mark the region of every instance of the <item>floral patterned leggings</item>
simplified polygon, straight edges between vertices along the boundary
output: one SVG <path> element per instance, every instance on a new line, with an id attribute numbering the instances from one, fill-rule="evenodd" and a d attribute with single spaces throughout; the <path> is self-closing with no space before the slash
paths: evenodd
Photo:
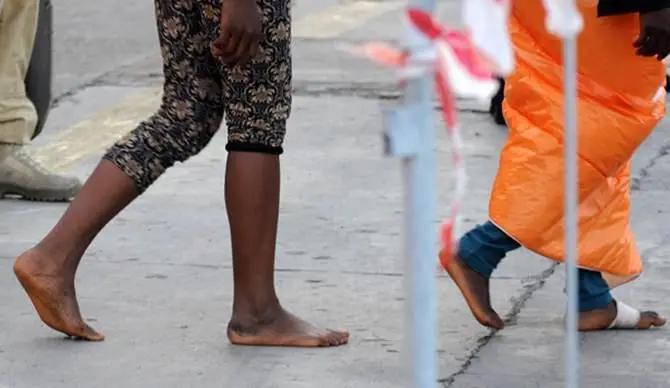
<path id="1" fill-rule="evenodd" d="M 161 105 L 158 111 L 113 145 L 102 158 L 113 163 L 132 179 L 140 193 L 145 190 L 173 164 L 184 161 L 200 152 L 218 131 L 225 113 L 228 136 L 227 151 L 233 151 L 281 154 L 287 120 L 290 114 L 291 104 L 290 0 L 257 0 L 263 16 L 264 37 L 257 56 L 246 66 L 227 67 L 211 54 L 210 45 L 218 37 L 221 0 L 155 0 L 156 16 L 163 61 L 164 86 Z"/>

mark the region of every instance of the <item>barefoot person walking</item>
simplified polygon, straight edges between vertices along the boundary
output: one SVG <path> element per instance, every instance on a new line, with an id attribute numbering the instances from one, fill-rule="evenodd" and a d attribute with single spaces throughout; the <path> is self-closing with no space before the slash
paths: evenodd
<path id="1" fill-rule="evenodd" d="M 274 289 L 274 266 L 279 204 L 280 164 L 279 159 L 291 105 L 290 0 L 155 0 L 156 16 L 163 61 L 164 87 L 161 107 L 156 113 L 111 147 L 55 227 L 35 246 L 21 255 L 15 263 L 15 272 L 43 322 L 50 327 L 67 335 L 95 341 L 104 340 L 104 336 L 86 324 L 80 312 L 75 290 L 75 275 L 83 253 L 105 225 L 176 162 L 183 162 L 203 149 L 218 130 L 225 114 L 228 133 L 225 196 L 231 233 L 234 280 L 233 312 L 228 327 L 228 337 L 233 344 L 318 347 L 342 345 L 348 342 L 348 333 L 314 327 L 283 309 Z"/>
<path id="2" fill-rule="evenodd" d="M 576 0 L 586 24 L 579 40 L 578 84 L 580 200 L 579 215 L 579 329 L 583 331 L 614 328 L 641 329 L 664 325 L 666 320 L 654 312 L 641 312 L 613 298 L 610 289 L 635 279 L 642 272 L 642 263 L 630 227 L 630 158 L 665 113 L 665 93 L 663 89 L 665 65 L 660 61 L 670 53 L 670 0 L 643 1 Z M 503 150 L 489 205 L 489 221 L 471 230 L 461 238 L 457 258 L 442 258 L 447 270 L 463 294 L 476 319 L 485 326 L 500 329 L 505 324 L 492 307 L 489 294 L 489 278 L 506 254 L 522 246 L 551 259 L 561 261 L 563 257 L 563 132 L 561 41 L 545 32 L 542 1 L 513 1 L 510 30 L 517 55 L 517 70 L 506 80 L 504 104 L 505 118 L 509 127 L 509 136 Z"/>

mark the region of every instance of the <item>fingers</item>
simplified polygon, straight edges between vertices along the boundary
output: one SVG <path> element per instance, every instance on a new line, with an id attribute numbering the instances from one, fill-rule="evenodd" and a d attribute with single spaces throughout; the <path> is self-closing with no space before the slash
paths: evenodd
<path id="1" fill-rule="evenodd" d="M 654 56 L 655 54 L 657 37 L 651 29 L 646 29 L 639 45 L 637 48 L 636 53 L 641 56 Z"/>
<path id="2" fill-rule="evenodd" d="M 634 43 L 637 55 L 648 57 L 656 57 L 659 61 L 662 60 L 670 54 L 670 31 L 651 27 L 648 27 L 643 30 L 638 38 Z"/>
<path id="3" fill-rule="evenodd" d="M 647 31 L 643 30 L 641 30 L 639 35 L 638 37 L 633 44 L 633 45 L 636 49 L 640 49 L 638 48 L 642 47 L 649 37 L 647 34 Z"/>
<path id="4" fill-rule="evenodd" d="M 661 41 L 659 44 L 660 45 L 657 57 L 657 58 L 660 62 L 670 55 L 670 34 L 667 34 Z"/>
<path id="5" fill-rule="evenodd" d="M 222 32 L 220 36 L 214 43 L 212 47 L 212 54 L 220 58 L 226 65 L 231 66 L 244 65 L 256 55 L 260 41 L 260 35 L 244 31 L 240 29 L 231 29 L 230 31 Z"/>
<path id="6" fill-rule="evenodd" d="M 222 30 L 219 39 L 217 40 L 221 53 L 219 56 L 225 63 L 232 66 L 239 62 L 238 49 L 242 40 L 244 39 L 244 34 L 238 29 L 232 28 L 226 31 Z"/>
<path id="7" fill-rule="evenodd" d="M 258 38 L 251 41 L 251 43 L 249 47 L 248 56 L 249 60 L 255 58 L 258 53 L 259 47 L 260 46 L 261 36 L 258 36 Z"/>
<path id="8" fill-rule="evenodd" d="M 240 38 L 236 51 L 233 55 L 233 59 L 230 64 L 235 65 L 243 65 L 247 63 L 250 58 L 249 52 L 252 41 L 252 39 L 247 33 Z"/>

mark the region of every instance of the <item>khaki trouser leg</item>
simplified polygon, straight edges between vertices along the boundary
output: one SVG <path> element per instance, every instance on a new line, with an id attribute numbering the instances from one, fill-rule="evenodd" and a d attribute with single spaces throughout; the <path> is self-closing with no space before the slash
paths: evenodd
<path id="1" fill-rule="evenodd" d="M 38 19 L 38 0 L 0 0 L 0 143 L 16 145 L 22 145 L 29 142 L 35 129 L 37 119 L 37 115 L 33 105 L 26 95 L 25 80 L 34 44 Z M 7 151 L 7 147 L 0 146 L 0 161 Z"/>

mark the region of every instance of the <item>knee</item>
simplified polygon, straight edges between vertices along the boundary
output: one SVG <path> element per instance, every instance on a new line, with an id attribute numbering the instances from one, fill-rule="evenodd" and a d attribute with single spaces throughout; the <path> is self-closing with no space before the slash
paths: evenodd
<path id="1" fill-rule="evenodd" d="M 167 119 L 163 121 L 163 125 L 157 127 L 160 129 L 154 135 L 154 141 L 160 141 L 162 146 L 166 150 L 174 157 L 176 162 L 183 162 L 192 157 L 200 153 L 210 142 L 221 126 L 223 119 L 223 114 L 219 107 L 215 107 L 207 105 L 187 107 L 178 103 L 172 111 L 163 109 L 160 114 L 168 114 Z"/>
<path id="2" fill-rule="evenodd" d="M 176 102 L 171 104 L 166 102 L 153 116 L 141 123 L 132 131 L 114 144 L 105 154 L 104 159 L 112 162 L 124 171 L 130 178 L 134 180 L 139 191 L 144 191 L 169 168 L 179 162 L 183 162 L 196 155 L 207 146 L 220 127 L 223 116 L 219 109 L 209 106 L 202 106 L 185 102 Z"/>
<path id="3" fill-rule="evenodd" d="M 139 128 L 134 131 L 134 136 L 141 137 L 146 144 L 149 152 L 153 154 L 158 154 L 173 158 L 175 162 L 183 162 L 201 152 L 209 143 L 220 127 L 223 119 L 223 113 L 220 107 L 200 102 L 174 99 L 170 101 L 164 101 L 159 110 Z"/>

